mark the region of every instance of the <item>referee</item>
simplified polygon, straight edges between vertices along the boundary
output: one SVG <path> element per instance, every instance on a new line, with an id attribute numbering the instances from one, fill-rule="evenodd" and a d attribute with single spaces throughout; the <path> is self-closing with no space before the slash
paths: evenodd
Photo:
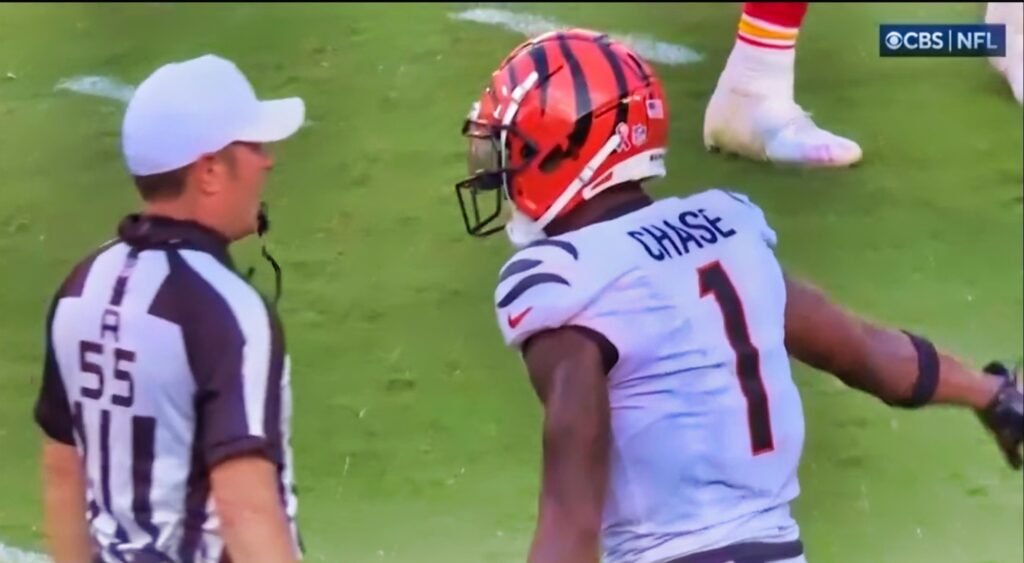
<path id="1" fill-rule="evenodd" d="M 264 144 L 282 140 L 296 132 L 304 121 L 304 102 L 297 98 L 260 102 L 244 75 L 229 61 L 210 55 L 160 67 L 138 87 L 124 115 L 122 145 L 125 161 L 144 202 L 142 212 L 122 219 L 116 237 L 75 266 L 56 293 L 47 320 L 45 366 L 34 417 L 44 433 L 43 462 L 45 528 L 50 551 L 56 563 L 131 562 L 234 563 L 291 562 L 300 558 L 290 445 L 291 398 L 289 368 L 282 327 L 273 310 L 235 270 L 228 252 L 228 244 L 257 232 L 264 180 L 274 163 Z"/>

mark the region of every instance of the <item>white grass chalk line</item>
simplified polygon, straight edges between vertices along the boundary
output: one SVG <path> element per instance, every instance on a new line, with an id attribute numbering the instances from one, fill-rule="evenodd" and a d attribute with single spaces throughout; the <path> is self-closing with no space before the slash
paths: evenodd
<path id="1" fill-rule="evenodd" d="M 59 80 L 54 90 L 66 90 L 77 93 L 105 98 L 127 103 L 131 98 L 134 92 L 134 87 L 111 77 L 87 75 Z"/>
<path id="2" fill-rule="evenodd" d="M 492 25 L 530 37 L 552 31 L 574 27 L 539 15 L 492 8 L 473 8 L 449 15 L 453 19 Z M 703 60 L 703 55 L 686 46 L 657 40 L 647 35 L 610 32 L 610 36 L 632 47 L 640 56 L 649 61 L 670 65 L 692 64 Z"/>
<path id="3" fill-rule="evenodd" d="M 65 90 L 80 94 L 99 97 L 114 100 L 127 104 L 133 95 L 136 88 L 111 77 L 90 75 L 84 75 L 59 80 L 54 90 Z M 316 124 L 311 120 L 307 119 L 303 122 L 303 128 Z M 0 563 L 6 563 L 1 558 Z"/>
<path id="4" fill-rule="evenodd" d="M 7 546 L 0 541 L 0 563 L 52 563 L 49 558 L 41 554 L 30 552 Z"/>

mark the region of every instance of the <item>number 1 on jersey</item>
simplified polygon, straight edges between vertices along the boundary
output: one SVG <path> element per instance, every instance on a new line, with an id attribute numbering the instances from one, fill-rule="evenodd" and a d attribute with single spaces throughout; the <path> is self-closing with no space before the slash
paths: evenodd
<path id="1" fill-rule="evenodd" d="M 759 351 L 751 340 L 741 300 L 727 273 L 719 262 L 715 261 L 699 268 L 700 297 L 713 295 L 721 311 L 728 340 L 736 356 L 736 369 L 742 391 L 747 403 L 747 415 L 753 456 L 770 452 L 774 449 L 771 427 L 768 400 L 761 373 Z"/>

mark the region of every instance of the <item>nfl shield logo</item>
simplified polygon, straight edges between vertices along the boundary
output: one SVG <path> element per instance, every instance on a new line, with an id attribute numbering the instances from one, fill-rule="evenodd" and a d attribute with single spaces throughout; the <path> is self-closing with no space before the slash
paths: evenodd
<path id="1" fill-rule="evenodd" d="M 635 125 L 632 130 L 632 141 L 633 145 L 639 147 L 645 145 L 647 140 L 647 128 L 642 125 Z"/>

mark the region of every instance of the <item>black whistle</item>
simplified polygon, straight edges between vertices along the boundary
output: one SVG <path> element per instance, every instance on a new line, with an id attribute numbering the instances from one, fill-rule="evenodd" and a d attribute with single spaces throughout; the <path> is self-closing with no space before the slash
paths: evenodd
<path id="1" fill-rule="evenodd" d="M 262 201 L 257 218 L 258 223 L 257 226 L 257 234 L 261 237 L 267 233 L 270 228 L 270 224 L 267 204 Z"/>

